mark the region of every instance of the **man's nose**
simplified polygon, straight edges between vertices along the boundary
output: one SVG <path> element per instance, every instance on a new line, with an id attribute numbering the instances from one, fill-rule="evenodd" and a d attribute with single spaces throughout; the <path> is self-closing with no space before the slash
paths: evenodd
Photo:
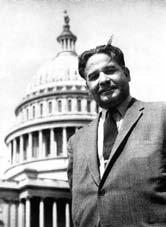
<path id="1" fill-rule="evenodd" d="M 103 73 L 105 72 L 100 72 L 100 83 L 106 83 L 110 81 L 110 79 L 107 74 Z"/>

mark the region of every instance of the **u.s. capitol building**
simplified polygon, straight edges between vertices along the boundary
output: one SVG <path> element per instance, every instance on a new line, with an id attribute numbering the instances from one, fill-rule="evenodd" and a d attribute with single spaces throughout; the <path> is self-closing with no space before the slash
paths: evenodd
<path id="1" fill-rule="evenodd" d="M 8 133 L 5 140 L 10 152 L 10 165 L 3 175 L 5 179 L 0 181 L 0 226 L 9 227 L 68 227 L 72 226 L 71 219 L 71 196 L 67 180 L 66 170 L 68 161 L 67 154 L 67 139 L 81 127 L 90 122 L 96 115 L 98 108 L 95 103 L 89 96 L 84 80 L 79 76 L 78 69 L 78 56 L 75 50 L 75 45 L 77 38 L 70 30 L 69 17 L 65 15 L 62 33 L 57 38 L 62 50 L 48 63 L 42 67 L 32 79 L 25 96 L 15 109 L 16 119 L 17 123 Z"/>

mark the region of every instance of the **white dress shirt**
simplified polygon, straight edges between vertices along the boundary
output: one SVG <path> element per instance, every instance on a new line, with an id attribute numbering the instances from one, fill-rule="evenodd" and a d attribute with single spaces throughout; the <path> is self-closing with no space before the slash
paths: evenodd
<path id="1" fill-rule="evenodd" d="M 102 109 L 100 115 L 98 127 L 98 150 L 99 166 L 100 176 L 102 177 L 103 174 L 105 169 L 105 163 L 103 155 L 103 151 L 104 133 L 104 123 L 106 114 L 108 110 L 104 109 Z M 130 101 L 132 100 L 131 96 L 127 96 L 129 97 L 122 103 L 117 107 L 116 106 L 117 112 L 114 116 L 113 116 L 116 122 L 118 131 L 118 133 L 120 129 L 124 118 L 125 113 Z"/>

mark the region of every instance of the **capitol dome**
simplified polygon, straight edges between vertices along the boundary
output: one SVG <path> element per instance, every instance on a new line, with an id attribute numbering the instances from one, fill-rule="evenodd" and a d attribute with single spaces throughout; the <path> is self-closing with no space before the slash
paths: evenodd
<path id="1" fill-rule="evenodd" d="M 58 53 L 54 58 L 39 69 L 39 70 L 34 76 L 32 80 L 27 89 L 27 95 L 29 95 L 33 93 L 39 92 L 44 89 L 48 90 L 52 88 L 54 88 L 54 92 L 55 91 L 57 87 L 63 83 L 63 85 L 67 84 L 68 85 L 80 84 L 85 85 L 85 81 L 80 77 L 78 70 L 78 56 L 76 52 L 75 51 L 75 43 L 77 39 L 75 35 L 70 31 L 69 21 L 69 17 L 65 15 L 64 21 L 65 19 L 65 24 L 64 24 L 62 33 L 57 37 L 57 41 L 60 43 L 61 47 L 61 52 Z"/>
<path id="2" fill-rule="evenodd" d="M 74 53 L 66 51 L 60 53 L 48 63 L 41 67 L 32 80 L 27 90 L 27 94 L 30 94 L 39 91 L 43 89 L 49 89 L 54 87 L 57 88 L 57 85 L 63 84 L 81 84 L 79 83 L 85 84 L 84 80 L 81 78 L 78 72 L 78 56 Z"/>
<path id="3" fill-rule="evenodd" d="M 68 160 L 67 159 L 67 141 L 77 130 L 90 122 L 95 118 L 98 111 L 98 107 L 95 101 L 91 97 L 84 81 L 79 74 L 78 69 L 78 56 L 75 50 L 75 44 L 77 37 L 70 31 L 69 18 L 65 13 L 63 29 L 57 40 L 61 47 L 61 51 L 56 54 L 55 57 L 39 69 L 32 79 L 27 92 L 21 101 L 15 108 L 16 122 L 6 136 L 5 141 L 9 148 L 11 155 L 10 160 L 11 164 L 5 172 L 6 179 L 17 180 L 21 178 L 21 173 L 27 169 L 38 172 L 38 179 L 44 178 L 63 181 L 67 185 L 67 180 L 66 169 Z"/>

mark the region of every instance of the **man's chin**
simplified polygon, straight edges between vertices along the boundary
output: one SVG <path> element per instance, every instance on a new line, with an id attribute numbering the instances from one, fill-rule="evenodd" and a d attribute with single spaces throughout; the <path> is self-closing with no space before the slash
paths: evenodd
<path id="1" fill-rule="evenodd" d="M 114 106 L 114 103 L 110 102 L 99 102 L 99 106 L 106 109 L 110 108 Z"/>
<path id="2" fill-rule="evenodd" d="M 102 98 L 104 99 L 100 99 L 98 103 L 100 107 L 107 109 L 110 108 L 117 106 L 118 102 L 119 101 L 115 98 L 110 98 L 112 99 L 108 98 L 110 99 L 106 98 Z"/>

